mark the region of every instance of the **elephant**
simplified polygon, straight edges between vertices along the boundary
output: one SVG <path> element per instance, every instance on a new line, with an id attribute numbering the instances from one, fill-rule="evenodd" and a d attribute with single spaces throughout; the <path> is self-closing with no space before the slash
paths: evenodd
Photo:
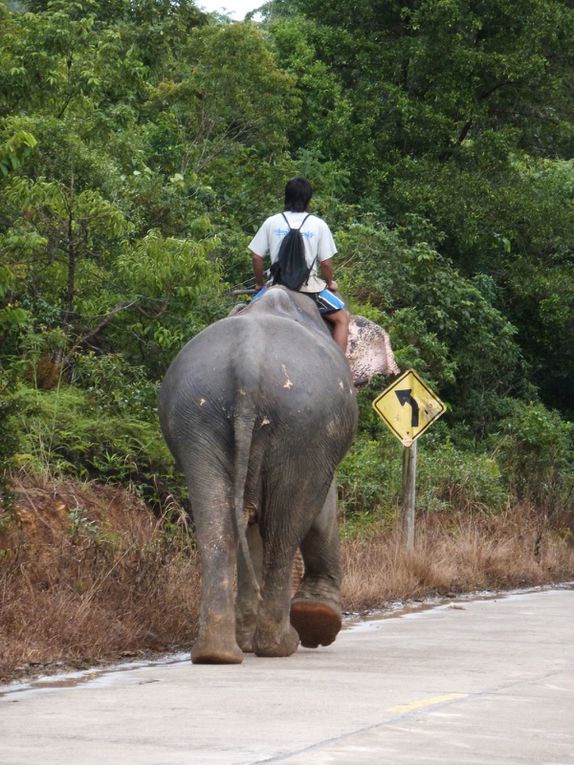
<path id="1" fill-rule="evenodd" d="M 314 302 L 307 296 L 277 285 L 242 310 L 207 327 L 186 344 L 169 367 L 159 391 L 159 416 L 165 440 L 187 481 L 201 566 L 201 587 L 199 633 L 190 655 L 193 663 L 241 663 L 246 652 L 268 657 L 292 655 L 300 642 L 307 647 L 332 644 L 343 622 L 340 601 L 341 568 L 336 512 L 335 469 L 351 445 L 357 424 L 356 395 L 349 363 L 334 341 Z M 304 575 L 292 600 L 290 590 L 292 563 L 299 548 L 304 560 Z M 367 376 L 381 363 L 389 368 L 389 358 L 370 366 Z M 355 325 L 355 346 L 360 333 Z M 365 377 L 364 363 L 359 375 Z"/>

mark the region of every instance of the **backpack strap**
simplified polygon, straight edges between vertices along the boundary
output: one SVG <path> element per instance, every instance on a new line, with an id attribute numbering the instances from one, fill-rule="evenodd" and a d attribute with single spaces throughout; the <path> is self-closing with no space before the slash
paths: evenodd
<path id="1" fill-rule="evenodd" d="M 300 225 L 297 229 L 293 229 L 290 225 L 288 220 L 286 217 L 284 212 L 281 213 L 287 225 L 290 230 L 295 230 L 300 231 L 306 221 L 311 215 L 311 213 L 308 213 L 305 217 Z"/>
<path id="2" fill-rule="evenodd" d="M 304 283 L 305 286 L 307 286 L 309 281 L 310 275 L 318 259 L 318 254 L 313 261 L 310 268 L 306 279 Z M 302 222 L 298 230 L 300 231 L 306 221 L 310 216 L 312 214 L 308 213 Z"/>

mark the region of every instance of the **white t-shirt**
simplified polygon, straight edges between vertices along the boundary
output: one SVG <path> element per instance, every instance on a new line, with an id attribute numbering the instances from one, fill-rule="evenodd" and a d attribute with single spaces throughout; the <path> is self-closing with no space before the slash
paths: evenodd
<path id="1" fill-rule="evenodd" d="M 304 239 L 306 264 L 312 267 L 308 282 L 301 287 L 299 291 L 304 292 L 321 292 L 326 286 L 326 282 L 318 276 L 318 263 L 333 257 L 337 252 L 335 243 L 328 225 L 320 218 L 314 215 L 310 215 L 302 226 L 301 233 Z M 275 262 L 283 239 L 288 233 L 289 229 L 282 214 L 280 213 L 266 219 L 250 243 L 249 248 L 254 254 L 263 257 L 270 253 L 271 263 Z M 308 214 L 307 212 L 294 212 L 286 211 L 284 214 L 292 228 L 298 228 Z"/>

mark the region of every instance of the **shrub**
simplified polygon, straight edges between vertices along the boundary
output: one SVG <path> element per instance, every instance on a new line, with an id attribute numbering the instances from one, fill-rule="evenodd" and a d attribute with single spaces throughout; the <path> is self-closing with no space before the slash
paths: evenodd
<path id="1" fill-rule="evenodd" d="M 508 491 L 503 482 L 498 464 L 492 456 L 463 450 L 455 447 L 448 439 L 445 443 L 434 445 L 430 448 L 421 448 L 418 453 L 418 476 L 417 505 L 420 509 L 433 510 L 444 509 L 469 512 L 482 511 L 499 511 L 505 506 L 509 498 Z"/>
<path id="2" fill-rule="evenodd" d="M 450 440 L 442 441 L 427 435 L 419 442 L 417 476 L 416 506 L 418 510 L 435 511 L 440 510 L 469 512 L 484 511 L 494 512 L 502 509 L 508 503 L 509 493 L 502 479 L 499 467 L 493 456 L 466 451 L 456 448 Z M 396 510 L 402 499 L 402 471 L 401 446 L 393 437 L 385 435 L 376 440 L 361 434 L 338 469 L 339 496 L 344 514 L 348 518 L 356 514 L 389 515 Z"/>
<path id="3" fill-rule="evenodd" d="M 15 401 L 8 392 L 9 384 L 0 374 L 0 502 L 7 506 L 10 504 L 12 498 L 8 478 L 9 471 L 13 465 L 15 452 L 17 451 L 19 441 L 16 427 L 14 421 L 14 416 L 16 412 Z"/>
<path id="4" fill-rule="evenodd" d="M 401 482 L 401 471 L 400 448 L 387 439 L 375 440 L 366 436 L 360 436 L 340 465 L 337 474 L 340 502 L 345 516 L 364 513 L 379 514 L 390 513 L 396 506 L 400 496 Z"/>
<path id="5" fill-rule="evenodd" d="M 154 420 L 157 403 L 158 384 L 149 381 L 144 367 L 131 364 L 120 354 L 97 354 L 90 352 L 77 356 L 74 365 L 74 380 L 103 411 L 113 415 L 131 415 L 140 420 L 150 421 Z"/>
<path id="6" fill-rule="evenodd" d="M 550 410 L 540 403 L 527 403 L 514 400 L 508 402 L 510 412 L 500 423 L 500 429 L 495 441 L 496 454 L 506 482 L 517 498 L 531 501 L 547 512 L 563 506 L 572 493 L 573 481 L 572 477 L 573 457 L 574 424 L 565 421 L 558 412 Z"/>
<path id="7" fill-rule="evenodd" d="M 178 481 L 174 474 L 173 461 L 161 435 L 158 422 L 139 419 L 132 414 L 112 415 L 99 410 L 86 392 L 72 386 L 63 386 L 51 391 L 43 391 L 21 386 L 15 395 L 18 406 L 17 420 L 21 431 L 21 451 L 16 456 L 17 464 L 38 472 L 79 476 L 85 479 L 98 479 L 113 483 L 131 484 L 148 498 L 159 499 L 166 484 L 172 489 Z"/>

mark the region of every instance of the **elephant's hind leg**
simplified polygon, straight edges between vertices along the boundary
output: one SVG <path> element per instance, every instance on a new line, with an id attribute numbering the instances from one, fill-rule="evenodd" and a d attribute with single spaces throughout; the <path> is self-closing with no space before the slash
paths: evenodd
<path id="1" fill-rule="evenodd" d="M 274 556 L 274 561 L 271 567 L 265 566 L 265 582 L 257 618 L 257 624 L 253 639 L 253 648 L 256 655 L 267 657 L 281 657 L 288 656 L 295 652 L 300 642 L 296 630 L 291 626 L 289 618 L 290 577 L 295 546 L 284 561 L 278 561 L 278 555 Z"/>
<path id="2" fill-rule="evenodd" d="M 309 648 L 315 648 L 321 645 L 326 646 L 333 643 L 341 627 L 342 621 L 340 609 L 330 604 L 301 599 L 292 601 L 290 617 L 291 623 L 297 632 L 303 646 Z"/>
<path id="3" fill-rule="evenodd" d="M 243 662 L 243 654 L 236 642 L 235 629 L 235 587 L 236 543 L 233 523 L 230 491 L 222 477 L 210 474 L 207 468 L 201 475 L 201 481 L 190 480 L 190 493 L 201 564 L 201 599 L 199 635 L 192 649 L 191 658 L 193 663 L 230 664 Z"/>

